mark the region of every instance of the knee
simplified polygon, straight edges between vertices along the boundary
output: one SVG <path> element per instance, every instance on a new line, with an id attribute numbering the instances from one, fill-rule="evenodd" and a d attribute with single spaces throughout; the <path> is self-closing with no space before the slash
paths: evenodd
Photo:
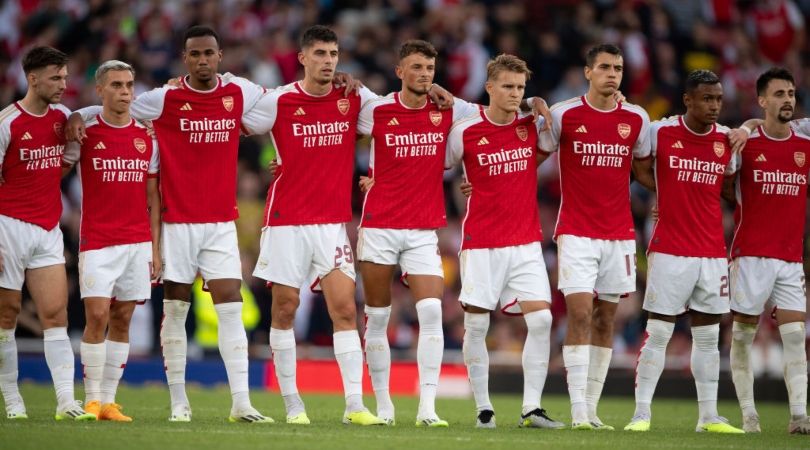
<path id="1" fill-rule="evenodd" d="M 110 315 L 108 310 L 104 308 L 90 308 L 85 305 L 86 311 L 86 328 L 95 330 L 98 329 L 105 330 L 110 319 Z"/>
<path id="2" fill-rule="evenodd" d="M 298 299 L 290 296 L 281 295 L 273 298 L 272 311 L 271 311 L 273 326 L 279 328 L 285 329 L 290 328 L 294 320 L 298 305 Z"/>
<path id="3" fill-rule="evenodd" d="M 570 308 L 567 313 L 568 323 L 568 327 L 572 330 L 587 330 L 591 324 L 592 316 L 592 312 L 585 308 Z"/>
<path id="4" fill-rule="evenodd" d="M 52 305 L 49 307 L 43 308 L 38 311 L 40 315 L 40 321 L 44 329 L 67 326 L 67 313 L 65 305 Z"/>
<path id="5" fill-rule="evenodd" d="M 115 330 L 119 332 L 128 332 L 132 316 L 134 312 L 134 308 L 130 307 L 124 308 L 115 308 L 111 309 L 109 319 L 109 326 L 111 331 Z"/>
<path id="6" fill-rule="evenodd" d="M 17 318 L 20 313 L 21 309 L 20 304 L 16 303 L 12 303 L 2 302 L 0 305 L 0 328 L 5 329 L 14 329 L 16 325 Z"/>
<path id="7" fill-rule="evenodd" d="M 613 317 L 609 317 L 607 314 L 594 314 L 591 324 L 593 330 L 596 334 L 600 334 L 611 333 L 613 328 Z"/>
<path id="8" fill-rule="evenodd" d="M 354 328 L 356 319 L 356 307 L 353 300 L 348 300 L 340 302 L 336 302 L 330 310 L 330 316 L 336 329 L 339 328 Z"/>

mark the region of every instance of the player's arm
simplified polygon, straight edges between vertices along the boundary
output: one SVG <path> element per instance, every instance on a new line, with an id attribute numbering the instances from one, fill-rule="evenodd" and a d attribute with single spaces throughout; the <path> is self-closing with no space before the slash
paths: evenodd
<path id="1" fill-rule="evenodd" d="M 536 121 L 540 117 L 544 117 L 543 126 L 537 129 L 541 132 L 547 130 L 552 122 L 551 113 L 546 101 L 541 97 L 531 97 L 521 101 L 520 108 L 523 111 L 532 113 Z"/>
<path id="2" fill-rule="evenodd" d="M 739 153 L 744 147 L 752 131 L 758 127 L 764 124 L 764 120 L 754 118 L 756 119 L 750 119 L 746 121 L 738 128 L 729 130 L 727 137 L 732 150 L 735 153 Z"/>
<path id="3" fill-rule="evenodd" d="M 735 204 L 736 202 L 735 188 L 736 174 L 726 175 L 724 176 L 721 194 L 721 197 L 730 203 Z"/>
<path id="4" fill-rule="evenodd" d="M 152 272 L 150 275 L 152 280 L 156 280 L 160 275 L 162 271 L 162 260 L 160 254 L 161 213 L 161 199 L 159 189 L 159 178 L 156 176 L 148 176 L 146 185 L 147 191 L 148 208 L 150 219 L 150 228 L 152 243 Z"/>
<path id="5" fill-rule="evenodd" d="M 65 127 L 65 136 L 67 141 L 81 144 L 86 135 L 86 122 L 90 120 L 94 117 L 102 113 L 103 108 L 99 105 L 94 105 L 92 106 L 86 107 L 73 112 L 68 118 Z"/>
<path id="6" fill-rule="evenodd" d="M 656 190 L 655 179 L 653 167 L 653 157 L 641 159 L 633 159 L 632 166 L 632 173 L 635 181 L 650 191 L 655 192 Z"/>

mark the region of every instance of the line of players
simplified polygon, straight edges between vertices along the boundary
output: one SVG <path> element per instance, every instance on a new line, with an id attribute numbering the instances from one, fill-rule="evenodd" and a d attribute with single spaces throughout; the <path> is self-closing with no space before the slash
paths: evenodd
<path id="1" fill-rule="evenodd" d="M 726 271 L 719 192 L 740 173 L 737 201 L 768 206 L 776 194 L 798 224 L 803 217 L 806 182 L 804 135 L 787 125 L 795 102 L 791 77 L 775 70 L 757 87 L 767 120 L 750 138 L 760 154 L 748 163 L 749 149 L 735 158 L 726 135 L 741 146 L 746 136 L 715 124 L 723 98 L 718 78 L 707 70 L 689 74 L 685 115 L 651 124 L 642 108 L 614 100 L 622 74 L 622 53 L 613 45 L 596 46 L 587 55 L 585 74 L 591 85 L 587 94 L 552 107 L 549 119 L 534 120 L 518 112 L 530 71 L 519 58 L 503 54 L 489 63 L 486 88 L 491 100 L 487 107 L 429 97 L 437 53 L 427 42 L 411 41 L 402 46 L 397 72 L 404 89 L 380 99 L 365 88 L 348 97 L 334 87 L 338 36 L 320 25 L 304 32 L 299 60 L 305 68 L 304 80 L 268 92 L 244 79 L 215 73 L 222 54 L 215 31 L 195 26 L 185 34 L 183 58 L 190 72 L 177 87 L 158 88 L 132 100 L 132 69 L 120 62 L 103 63 L 96 78 L 103 106 L 84 110 L 66 128 L 82 143 L 64 150 L 65 163 L 79 162 L 83 188 L 81 288 L 89 320 L 81 348 L 88 398 L 85 411 L 72 398 L 72 355 L 65 330 L 64 272 L 57 206 L 31 208 L 32 171 L 44 198 L 58 197 L 58 170 L 65 143 L 62 127 L 68 112 L 56 105 L 64 89 L 64 55 L 52 49 L 37 49 L 26 57 L 29 94 L 3 112 L 4 184 L 0 187 L 3 267 L 0 276 L 2 387 L 8 418 L 25 418 L 25 408 L 16 386 L 15 318 L 24 274 L 43 321 L 47 357 L 57 391 L 57 418 L 126 420 L 113 397 L 125 361 L 128 319 L 149 277 L 143 275 L 152 259 L 151 278 L 160 273 L 158 247 L 162 254 L 166 296 L 161 337 L 174 422 L 192 419 L 185 388 L 186 319 L 191 283 L 199 271 L 211 291 L 219 319 L 219 342 L 233 397 L 231 421 L 273 422 L 251 407 L 247 387 L 247 342 L 241 322 L 240 272 L 234 225 L 236 156 L 239 132 L 270 133 L 278 153 L 278 166 L 268 196 L 260 256 L 254 275 L 267 280 L 273 295 L 270 343 L 289 424 L 310 423 L 295 384 L 295 340 L 291 329 L 300 287 L 314 280 L 323 289 L 335 330 L 334 345 L 346 396 L 345 424 L 395 424 L 394 406 L 387 391 L 391 356 L 385 333 L 390 313 L 390 282 L 399 263 L 414 295 L 420 326 L 418 353 L 421 398 L 416 426 L 445 427 L 433 407 L 443 350 L 441 319 L 442 273 L 435 230 L 445 224 L 441 187 L 442 169 L 460 162 L 472 187 L 462 234 L 462 305 L 465 310 L 464 357 L 477 404 L 477 427 L 495 427 L 494 410 L 488 398 L 488 359 L 485 340 L 492 309 L 523 313 L 529 331 L 524 348 L 524 402 L 520 425 L 558 429 L 565 425 L 548 417 L 540 402 L 548 365 L 551 294 L 540 247 L 542 239 L 535 196 L 537 165 L 558 149 L 563 198 L 555 236 L 559 247 L 560 283 L 568 308 L 568 330 L 563 350 L 575 429 L 612 429 L 595 414 L 611 357 L 613 315 L 620 297 L 635 290 L 635 234 L 629 208 L 630 171 L 646 187 L 658 191 L 659 217 L 650 245 L 650 274 L 644 308 L 651 314 L 638 368 L 636 413 L 626 430 L 649 430 L 651 401 L 675 317 L 689 308 L 694 339 L 692 359 L 700 409 L 697 431 L 740 433 L 716 413 L 719 317 L 729 310 L 729 291 L 735 313 L 733 371 L 747 431 L 758 431 L 748 350 L 756 330 L 756 320 L 769 297 L 780 307 L 777 314 L 786 349 L 786 378 L 791 398 L 791 432 L 807 433 L 803 278 L 801 268 L 802 226 L 780 229 L 764 251 L 757 227 L 739 219 L 731 281 Z M 372 136 L 372 154 L 357 251 L 366 297 L 365 353 L 378 405 L 376 417 L 363 406 L 361 384 L 363 351 L 355 324 L 353 253 L 346 236 L 356 133 Z M 87 212 L 106 206 L 135 205 L 129 218 Z M 157 143 L 128 114 L 152 122 Z M 767 270 L 773 275 L 769 285 L 749 275 Z M 782 139 L 789 139 L 795 153 L 786 152 Z M 161 195 L 156 195 L 159 164 Z"/>

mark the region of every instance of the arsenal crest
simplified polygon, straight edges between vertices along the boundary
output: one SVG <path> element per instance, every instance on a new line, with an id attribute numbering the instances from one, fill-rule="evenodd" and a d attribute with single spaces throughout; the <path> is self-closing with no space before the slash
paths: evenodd
<path id="1" fill-rule="evenodd" d="M 222 98 L 222 102 L 224 107 L 226 111 L 231 112 L 233 108 L 234 104 L 234 101 L 232 96 L 226 96 Z"/>
<path id="2" fill-rule="evenodd" d="M 146 150 L 146 143 L 143 139 L 139 138 L 135 138 L 133 142 L 134 144 L 135 149 L 140 153 L 144 153 Z"/>
<path id="3" fill-rule="evenodd" d="M 725 152 L 725 147 L 723 143 L 721 142 L 714 142 L 713 147 L 714 153 L 715 153 L 717 157 L 722 157 Z"/>
<path id="4" fill-rule="evenodd" d="M 519 138 L 523 141 L 526 141 L 528 137 L 528 131 L 526 127 L 527 126 L 518 126 L 516 129 L 516 133 Z"/>
<path id="5" fill-rule="evenodd" d="M 806 157 L 805 153 L 801 152 L 794 152 L 794 161 L 797 165 L 798 167 L 802 167 L 805 165 Z"/>
<path id="6" fill-rule="evenodd" d="M 337 107 L 340 113 L 344 115 L 347 114 L 348 111 L 350 107 L 350 101 L 347 99 L 341 99 L 337 101 Z"/>
<path id="7" fill-rule="evenodd" d="M 429 114 L 430 119 L 431 123 L 435 126 L 437 126 L 441 123 L 442 119 L 442 113 L 438 111 L 431 111 Z"/>
<path id="8" fill-rule="evenodd" d="M 630 135 L 631 131 L 631 126 L 628 124 L 624 123 L 620 123 L 619 125 L 618 123 L 618 133 L 621 137 L 621 138 L 625 139 Z"/>
<path id="9" fill-rule="evenodd" d="M 58 137 L 62 138 L 63 136 L 63 124 L 61 123 L 54 123 L 53 128 L 54 132 Z"/>

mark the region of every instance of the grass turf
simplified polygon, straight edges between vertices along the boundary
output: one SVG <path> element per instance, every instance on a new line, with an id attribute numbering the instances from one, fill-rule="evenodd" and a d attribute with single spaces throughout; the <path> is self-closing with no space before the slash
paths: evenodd
<path id="1" fill-rule="evenodd" d="M 717 435 L 695 432 L 697 405 L 694 399 L 675 400 L 659 399 L 654 402 L 652 430 L 646 434 L 620 431 L 633 413 L 633 399 L 604 397 L 600 405 L 600 418 L 618 429 L 613 432 L 523 429 L 516 427 L 521 405 L 520 396 L 493 396 L 498 428 L 494 430 L 474 429 L 475 416 L 473 400 L 439 399 L 436 406 L 440 416 L 450 423 L 450 429 L 427 429 L 414 427 L 418 398 L 395 397 L 398 424 L 394 427 L 358 427 L 342 425 L 343 400 L 340 396 L 304 395 L 311 426 L 295 426 L 284 423 L 283 404 L 278 394 L 255 391 L 251 394 L 254 407 L 278 420 L 275 425 L 231 424 L 226 421 L 231 403 L 226 388 L 209 389 L 189 388 L 189 394 L 194 414 L 192 423 L 168 423 L 168 393 L 165 387 L 121 387 L 117 400 L 135 420 L 128 424 L 104 422 L 56 422 L 53 418 L 55 401 L 52 386 L 23 384 L 21 388 L 30 419 L 23 421 L 0 420 L 0 448 L 12 450 L 113 448 L 117 450 L 158 448 L 203 450 L 208 449 L 236 450 L 243 449 L 386 449 L 422 447 L 426 449 L 525 448 L 538 444 L 559 448 L 696 448 L 713 449 L 736 448 L 810 448 L 810 436 L 791 436 L 787 434 L 788 408 L 786 404 L 761 402 L 758 406 L 764 432 L 759 435 Z M 570 422 L 568 398 L 563 396 L 545 396 L 544 406 L 552 417 L 565 422 Z M 720 412 L 736 426 L 741 426 L 739 408 L 735 402 L 720 402 Z M 367 405 L 373 409 L 374 398 L 366 398 Z M 77 387 L 77 398 L 81 398 L 83 392 Z"/>

